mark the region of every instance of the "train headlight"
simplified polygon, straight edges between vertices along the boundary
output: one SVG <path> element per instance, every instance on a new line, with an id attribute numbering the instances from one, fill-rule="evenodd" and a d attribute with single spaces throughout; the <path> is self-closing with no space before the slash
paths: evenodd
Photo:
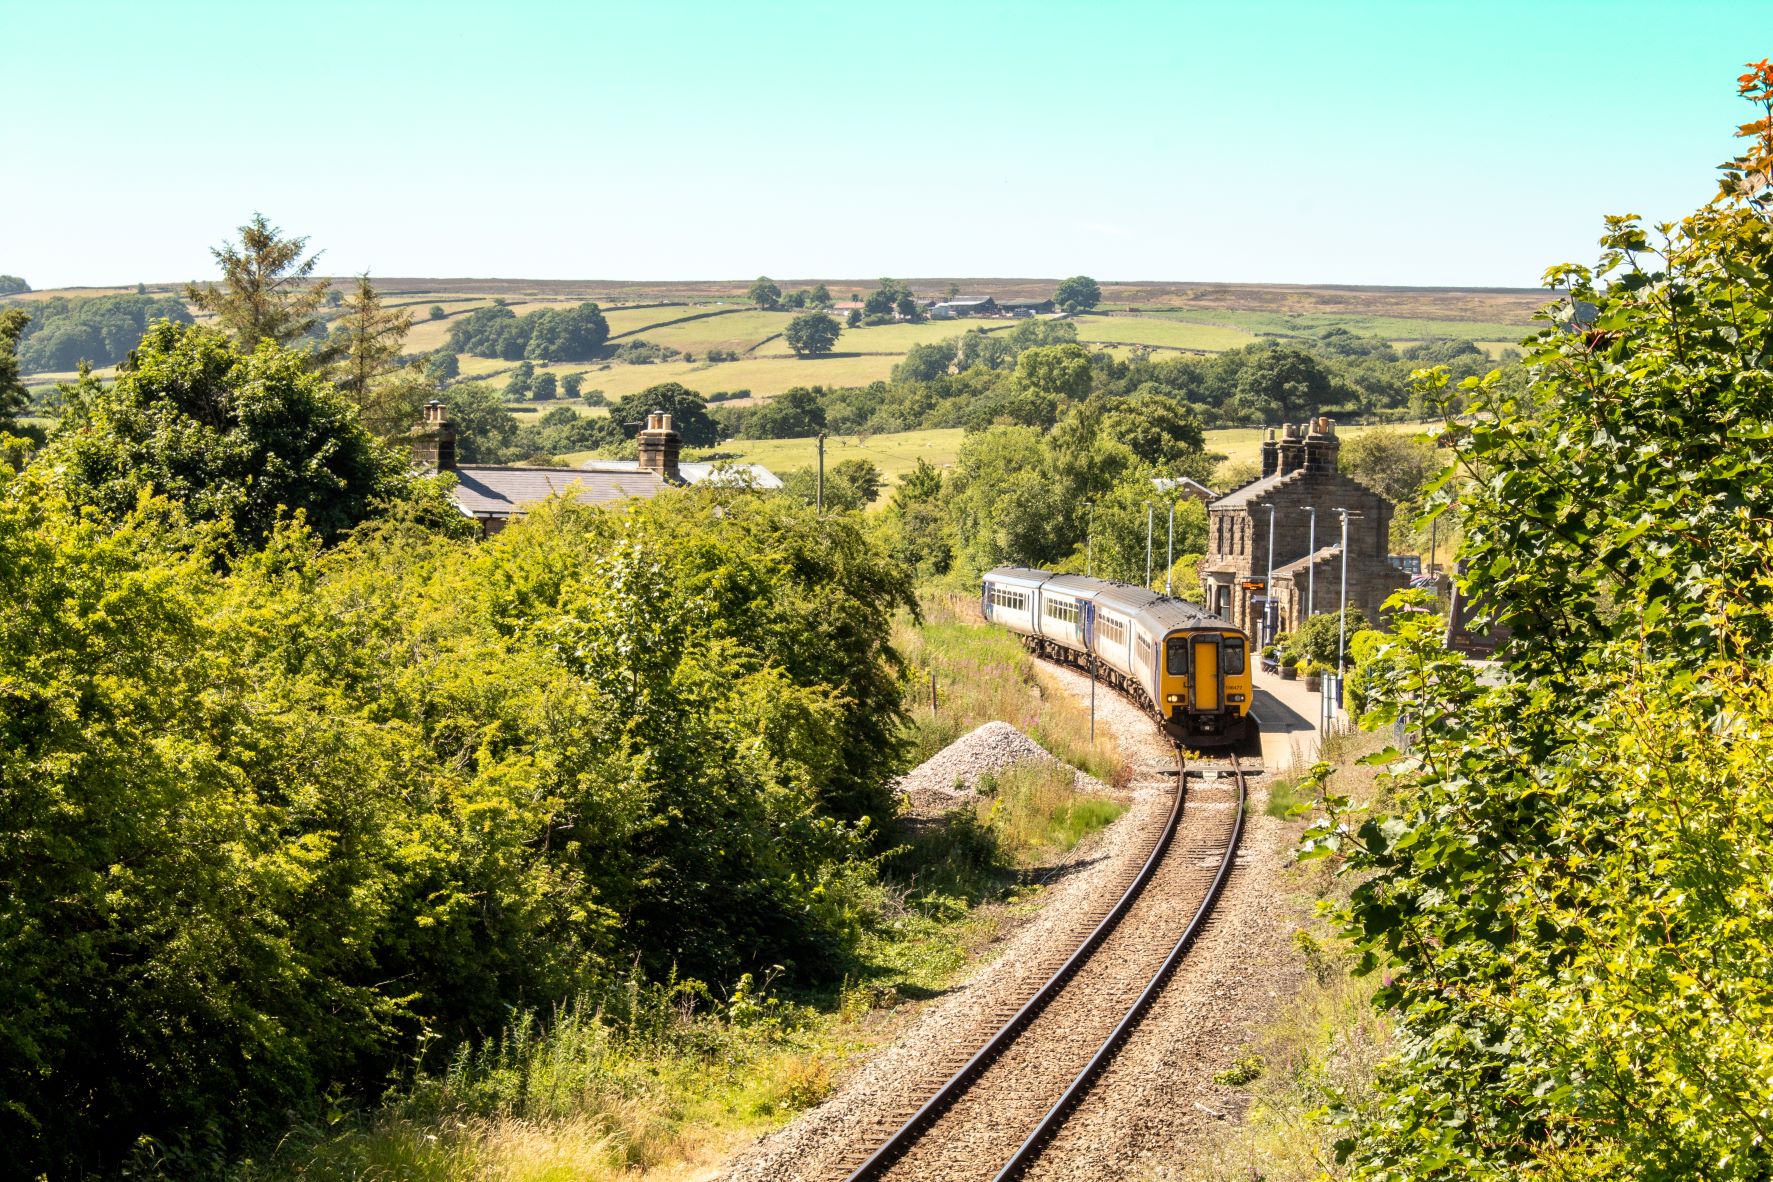
<path id="1" fill-rule="evenodd" d="M 1181 704 L 1184 700 L 1184 695 L 1178 694 L 1170 694 L 1166 696 L 1166 701 L 1171 704 Z"/>
<path id="2" fill-rule="evenodd" d="M 1245 695 L 1240 693 L 1227 693 L 1226 700 L 1233 703 L 1240 703 L 1245 701 Z"/>

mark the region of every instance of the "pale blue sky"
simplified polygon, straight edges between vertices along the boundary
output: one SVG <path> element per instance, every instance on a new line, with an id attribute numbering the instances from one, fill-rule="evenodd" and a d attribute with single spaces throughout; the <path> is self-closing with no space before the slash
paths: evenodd
<path id="1" fill-rule="evenodd" d="M 1677 216 L 1705 200 L 1747 108 L 1732 96 L 1741 62 L 1773 53 L 1773 3 L 1763 0 L 1316 3 L 778 2 L 479 3 L 310 0 L 302 4 L 0 0 L 8 83 L 0 128 L 0 266 L 40 287 L 209 277 L 208 251 L 256 209 L 324 251 L 322 270 L 392 275 L 629 278 L 1095 275 L 1103 279 L 1531 285 L 1552 262 L 1589 259 L 1603 212 Z"/>

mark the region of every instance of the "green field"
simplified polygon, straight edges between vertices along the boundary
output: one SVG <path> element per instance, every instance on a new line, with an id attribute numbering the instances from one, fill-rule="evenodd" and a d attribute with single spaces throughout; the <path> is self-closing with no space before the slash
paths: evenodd
<path id="1" fill-rule="evenodd" d="M 1227 309 L 1163 309 L 1143 311 L 1142 317 L 1233 329 L 1249 334 L 1292 336 L 1314 336 L 1332 328 L 1342 328 L 1357 335 L 1376 336 L 1395 341 L 1418 341 L 1436 338 L 1466 339 L 1476 341 L 1516 341 L 1536 330 L 1530 322 L 1515 324 L 1490 321 L 1464 321 L 1321 312 L 1297 314 Z"/>
<path id="2" fill-rule="evenodd" d="M 1253 342 L 1254 338 L 1249 332 L 1219 325 L 1194 323 L 1172 319 L 1140 315 L 1136 316 L 1083 316 L 1077 320 L 1079 340 L 1083 342 L 1113 342 L 1210 352 L 1239 348 Z"/>

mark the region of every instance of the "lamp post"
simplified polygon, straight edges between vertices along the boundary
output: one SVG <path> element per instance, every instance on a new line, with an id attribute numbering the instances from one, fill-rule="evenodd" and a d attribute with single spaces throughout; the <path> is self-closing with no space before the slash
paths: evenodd
<path id="1" fill-rule="evenodd" d="M 1272 643 L 1274 639 L 1274 594 L 1273 581 L 1275 506 L 1272 502 L 1268 504 L 1267 557 L 1267 571 L 1264 584 L 1263 646 Z"/>
<path id="2" fill-rule="evenodd" d="M 1316 505 L 1307 507 L 1310 518 L 1308 539 L 1308 596 L 1306 618 L 1308 619 L 1315 613 L 1315 562 L 1310 560 L 1309 556 L 1315 555 L 1315 523 Z"/>
<path id="3" fill-rule="evenodd" d="M 1166 555 L 1167 567 L 1166 565 L 1165 595 L 1169 596 L 1171 592 L 1171 582 L 1174 563 L 1174 514 L 1176 503 L 1172 500 L 1168 515 L 1168 538 Z"/>
<path id="4" fill-rule="evenodd" d="M 1345 508 L 1336 510 L 1341 516 L 1341 574 L 1339 638 L 1337 674 L 1339 690 L 1344 676 L 1344 664 L 1346 641 L 1346 618 L 1348 531 L 1349 511 Z"/>
<path id="5" fill-rule="evenodd" d="M 1093 514 L 1094 506 L 1093 502 L 1084 502 L 1087 513 L 1086 538 L 1086 577 L 1093 575 Z"/>
<path id="6" fill-rule="evenodd" d="M 1152 581 L 1153 541 L 1154 515 L 1154 507 L 1151 502 L 1146 502 L 1147 514 L 1147 551 L 1144 586 L 1149 591 Z"/>

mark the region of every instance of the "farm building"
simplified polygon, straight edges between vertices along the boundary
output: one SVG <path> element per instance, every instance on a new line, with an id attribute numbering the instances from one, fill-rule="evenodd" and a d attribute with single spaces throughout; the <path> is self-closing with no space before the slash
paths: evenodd
<path id="1" fill-rule="evenodd" d="M 1390 524 L 1395 508 L 1389 500 L 1337 470 L 1339 444 L 1333 420 L 1321 417 L 1309 423 L 1269 429 L 1262 445 L 1262 475 L 1257 480 L 1209 503 L 1208 553 L 1199 567 L 1207 604 L 1215 613 L 1266 641 L 1272 638 L 1261 628 L 1265 597 L 1273 596 L 1277 633 L 1297 629 L 1309 615 L 1339 611 L 1343 566 L 1340 510 L 1348 510 L 1347 602 L 1377 622 L 1384 599 L 1409 579 L 1389 561 Z M 1267 586 L 1271 520 L 1273 533 L 1273 587 Z"/>
<path id="2" fill-rule="evenodd" d="M 707 479 L 731 479 L 761 488 L 781 487 L 775 475 L 758 465 L 725 466 L 678 463 L 682 443 L 669 414 L 652 413 L 637 437 L 639 460 L 622 463 L 597 462 L 578 468 L 554 468 L 495 465 L 465 465 L 456 463 L 456 433 L 441 401 L 433 400 L 425 405 L 422 420 L 408 433 L 414 464 L 426 470 L 453 473 L 457 482 L 452 494 L 459 511 L 479 522 L 484 536 L 495 534 L 533 505 L 564 493 L 585 504 L 605 505 L 632 497 L 651 497 L 667 486 L 690 484 Z"/>
<path id="3" fill-rule="evenodd" d="M 1014 316 L 1046 315 L 1054 313 L 1057 309 L 1055 301 L 1050 298 L 1034 300 L 1026 299 L 996 301 L 999 311 L 1004 314 Z"/>
<path id="4" fill-rule="evenodd" d="M 951 319 L 969 316 L 990 316 L 997 315 L 999 310 L 997 302 L 990 296 L 974 297 L 960 297 L 934 304 L 930 309 L 930 314 L 933 319 Z"/>

